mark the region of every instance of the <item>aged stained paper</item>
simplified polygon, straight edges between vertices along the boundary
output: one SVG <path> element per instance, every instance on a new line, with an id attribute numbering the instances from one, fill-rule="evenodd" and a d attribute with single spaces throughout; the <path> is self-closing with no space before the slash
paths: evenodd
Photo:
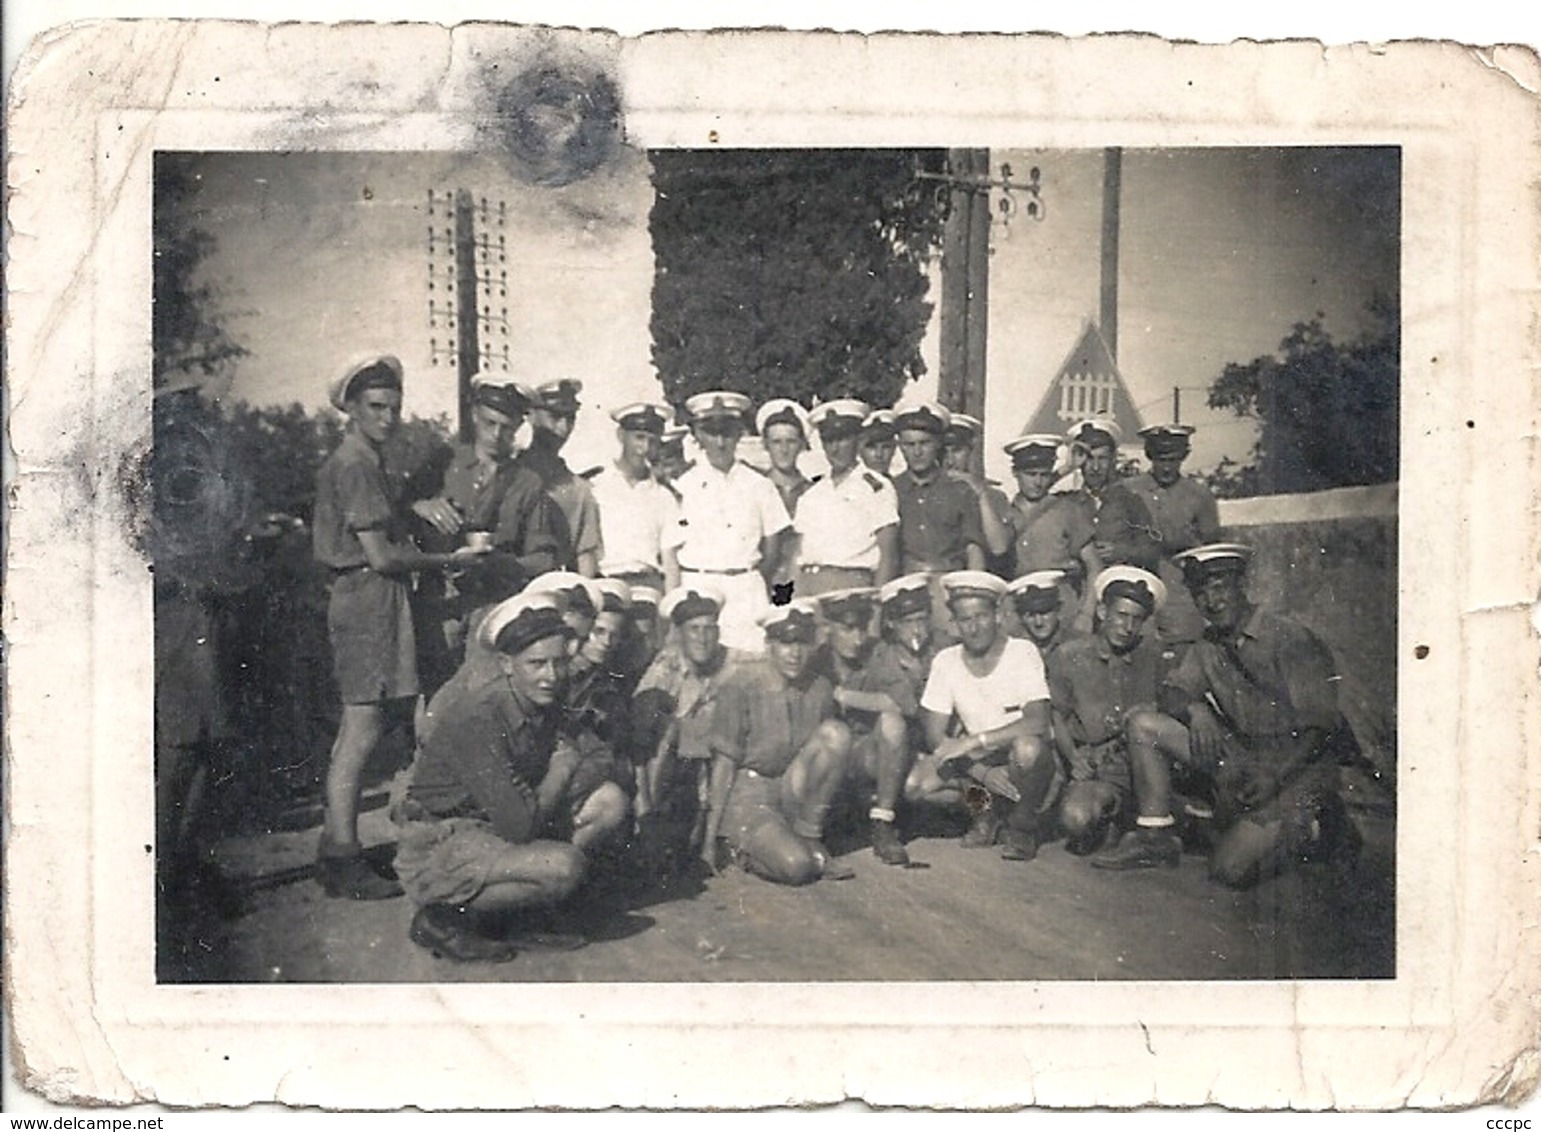
<path id="1" fill-rule="evenodd" d="M 1537 63 L 1530 53 L 1429 44 L 1325 49 L 1309 44 L 1172 46 L 1154 40 L 733 34 L 619 37 L 506 27 L 323 27 L 145 23 L 81 27 L 38 45 L 11 103 L 10 438 L 16 454 L 8 559 L 8 1002 L 29 1084 L 56 1097 L 194 1105 L 268 1100 L 344 1107 L 745 1106 L 861 1099 L 873 1104 L 954 1107 L 1225 1104 L 1240 1107 L 1440 1108 L 1529 1092 L 1537 1070 L 1535 640 L 1528 613 L 1537 588 L 1534 505 Z M 455 154 L 513 161 L 531 186 L 567 176 L 498 124 L 498 95 L 539 68 L 607 78 L 619 94 L 626 149 L 600 162 L 671 148 L 964 147 L 1034 151 L 1395 146 L 1400 152 L 1402 392 L 1396 671 L 1398 795 L 1395 977 L 1336 981 L 970 982 L 967 965 L 925 981 L 686 984 L 165 985 L 154 981 L 151 597 L 128 466 L 149 440 L 152 170 L 155 152 Z M 647 368 L 646 345 L 618 327 L 593 339 L 597 366 Z M 550 221 L 582 235 L 585 217 L 570 211 Z M 604 320 L 604 296 L 582 296 L 595 307 L 571 317 Z M 347 339 L 348 298 L 339 295 L 338 339 Z"/>

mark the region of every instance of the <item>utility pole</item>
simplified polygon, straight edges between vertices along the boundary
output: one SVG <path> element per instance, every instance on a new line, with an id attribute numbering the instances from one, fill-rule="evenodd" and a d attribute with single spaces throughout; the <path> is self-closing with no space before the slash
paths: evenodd
<path id="1" fill-rule="evenodd" d="M 478 338 L 476 245 L 473 201 L 469 190 L 457 189 L 454 200 L 454 244 L 456 264 L 457 372 L 459 439 L 468 442 L 473 438 L 471 380 L 480 368 L 480 351 Z"/>
<path id="2" fill-rule="evenodd" d="M 1099 329 L 1115 362 L 1118 356 L 1118 291 L 1121 171 L 1121 147 L 1106 147 L 1105 152 L 1101 246 L 1101 273 Z"/>
<path id="3" fill-rule="evenodd" d="M 1181 386 L 1173 386 L 1173 424 L 1181 422 Z"/>
<path id="4" fill-rule="evenodd" d="M 509 370 L 507 287 L 506 201 L 497 202 L 495 213 L 485 196 L 478 203 L 465 188 L 441 194 L 428 190 L 429 322 L 430 332 L 448 331 L 446 338 L 434 333 L 429 338 L 430 365 L 450 365 L 456 372 L 457 429 L 461 441 L 472 439 L 471 381 L 479 374 L 494 368 Z M 489 231 L 499 229 L 495 243 Z"/>
<path id="5" fill-rule="evenodd" d="M 950 188 L 950 208 L 943 236 L 939 400 L 951 409 L 984 419 L 986 392 L 987 300 L 989 265 L 990 198 L 989 191 L 989 149 L 953 149 L 947 154 L 950 176 L 957 179 Z"/>

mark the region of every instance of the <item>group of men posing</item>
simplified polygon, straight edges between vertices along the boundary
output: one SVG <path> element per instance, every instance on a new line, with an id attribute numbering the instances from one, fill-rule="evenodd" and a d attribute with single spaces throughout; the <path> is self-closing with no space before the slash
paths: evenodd
<path id="1" fill-rule="evenodd" d="M 905 818 L 927 804 L 967 814 L 963 844 L 1029 862 L 1052 836 L 1105 870 L 1177 865 L 1183 849 L 1179 818 L 1212 830 L 1211 877 L 1239 887 L 1300 858 L 1353 863 L 1358 835 L 1335 790 L 1335 768 L 1354 742 L 1337 707 L 1331 652 L 1304 626 L 1253 606 L 1244 587 L 1249 548 L 1219 541 L 1214 498 L 1180 472 L 1191 429 L 1171 425 L 1145 431 L 1150 473 L 1118 477 L 1116 425 L 1092 419 L 1063 436 L 1029 435 L 1007 444 L 1019 493 L 1010 499 L 969 471 L 980 425 L 930 403 L 879 411 L 855 400 L 761 406 L 726 390 L 690 397 L 683 413 L 702 459 L 686 463 L 668 409 L 643 403 L 614 410 L 621 456 L 590 483 L 559 457 L 579 407 L 576 381 L 529 389 L 503 380 L 473 385 L 473 439 L 426 475 L 401 484 L 386 474 L 380 452 L 401 418 L 402 370 L 386 357 L 349 370 L 331 390 L 350 427 L 317 479 L 315 553 L 333 574 L 328 621 L 345 709 L 327 777 L 327 813 L 316 875 L 330 895 L 370 900 L 406 893 L 417 906 L 410 936 L 440 956 L 503 961 L 524 948 L 581 946 L 549 918 L 599 862 L 652 875 L 696 859 L 714 874 L 731 861 L 766 880 L 794 885 L 855 875 L 824 843 L 834 810 L 854 798 L 878 862 L 906 867 Z M 416 704 L 418 749 L 409 784 L 393 808 L 400 834 L 391 867 L 365 858 L 356 836 L 360 774 L 392 710 Z M 752 422 L 772 464 L 764 473 L 736 458 Z M 830 473 L 810 482 L 795 464 L 816 434 Z M 1067 442 L 1081 467 L 1069 490 L 1052 491 Z M 528 416 L 534 440 L 516 457 L 513 437 Z M 906 469 L 889 475 L 896 443 Z"/>

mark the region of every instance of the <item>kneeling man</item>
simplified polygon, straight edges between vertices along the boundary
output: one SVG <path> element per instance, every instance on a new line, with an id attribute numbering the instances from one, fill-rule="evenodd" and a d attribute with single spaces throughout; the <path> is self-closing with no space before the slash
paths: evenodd
<path id="1" fill-rule="evenodd" d="M 461 960 L 505 961 L 522 948 L 582 946 L 581 938 L 534 930 L 534 917 L 569 897 L 584 878 L 588 852 L 623 825 L 629 811 L 626 796 L 616 784 L 583 774 L 579 752 L 560 736 L 564 719 L 560 703 L 568 672 L 570 631 L 557 600 L 549 594 L 521 594 L 492 609 L 478 630 L 483 644 L 495 650 L 500 674 L 451 698 L 424 744 L 405 803 L 395 867 L 403 887 L 419 908 L 410 929 L 413 941 L 443 956 Z"/>
<path id="2" fill-rule="evenodd" d="M 936 802 L 969 801 L 975 823 L 962 839 L 966 848 L 988 847 L 1000 840 L 1006 860 L 1027 861 L 1036 857 L 1040 816 L 1055 783 L 1056 767 L 1049 743 L 1051 717 L 1048 686 L 1038 649 L 1028 641 L 1008 636 L 1001 630 L 999 608 L 1007 584 L 997 576 L 979 571 L 957 571 L 940 579 L 961 641 L 936 655 L 921 701 L 931 753 L 916 763 L 905 792 L 909 798 Z M 948 737 L 954 718 L 961 724 L 962 735 Z M 985 790 L 969 789 L 971 781 Z"/>
<path id="3" fill-rule="evenodd" d="M 1069 781 L 1060 799 L 1059 818 L 1071 852 L 1084 855 L 1095 851 L 1128 810 L 1133 786 L 1125 738 L 1126 721 L 1135 711 L 1155 709 L 1161 649 L 1153 635 L 1145 633 L 1146 622 L 1163 607 L 1167 589 L 1157 576 L 1137 567 L 1113 566 L 1101 572 L 1095 580 L 1096 632 L 1092 637 L 1072 639 L 1050 657 L 1048 670 L 1056 745 L 1069 770 Z M 1169 846 L 1166 864 L 1178 863 Z"/>
<path id="4" fill-rule="evenodd" d="M 849 879 L 854 872 L 831 857 L 821 839 L 833 797 L 848 772 L 852 746 L 850 729 L 836 717 L 831 681 L 809 668 L 817 632 L 816 608 L 806 600 L 772 608 L 760 618 L 766 640 L 766 656 L 746 662 L 724 681 L 714 709 L 709 741 L 714 757 L 703 852 L 709 866 L 717 869 L 717 838 L 724 835 L 745 870 L 782 884 L 801 885 L 820 879 Z"/>
<path id="5" fill-rule="evenodd" d="M 1170 777 L 1172 761 L 1213 777 L 1216 791 L 1215 822 L 1219 833 L 1210 862 L 1210 878 L 1231 887 L 1245 887 L 1296 860 L 1327 860 L 1350 871 L 1357 860 L 1359 837 L 1336 791 L 1336 763 L 1355 749 L 1353 737 L 1336 703 L 1337 668 L 1326 645 L 1304 625 L 1255 607 L 1245 593 L 1245 570 L 1252 551 L 1247 546 L 1221 543 L 1197 547 L 1174 557 L 1208 629 L 1159 688 L 1160 712 L 1135 712 L 1128 722 L 1128 742 L 1140 815 L 1135 826 L 1114 849 L 1091 860 L 1098 867 L 1122 869 L 1169 863 L 1177 839 L 1172 828 Z"/>

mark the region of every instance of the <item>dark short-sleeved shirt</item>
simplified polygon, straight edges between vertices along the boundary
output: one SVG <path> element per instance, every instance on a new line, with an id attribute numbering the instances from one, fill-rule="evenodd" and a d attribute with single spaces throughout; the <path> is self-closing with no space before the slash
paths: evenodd
<path id="1" fill-rule="evenodd" d="M 1129 711 L 1138 706 L 1152 707 L 1156 704 L 1161 658 L 1159 645 L 1153 635 L 1144 637 L 1128 653 L 1116 654 L 1100 636 L 1083 637 L 1063 644 L 1047 661 L 1051 702 L 1055 710 L 1065 719 L 1076 747 L 1097 746 L 1122 736 Z"/>
<path id="2" fill-rule="evenodd" d="M 1210 695 L 1229 728 L 1244 740 L 1283 738 L 1308 728 L 1331 731 L 1341 722 L 1336 693 L 1337 671 L 1330 650 L 1315 634 L 1295 621 L 1255 608 L 1233 640 L 1221 640 L 1212 628 L 1188 649 L 1179 666 L 1164 681 L 1192 701 Z"/>
<path id="3" fill-rule="evenodd" d="M 325 460 L 317 475 L 312 534 L 315 559 L 337 571 L 367 565 L 368 560 L 358 536 L 361 532 L 376 530 L 394 536 L 400 531 L 400 486 L 386 476 L 379 452 L 350 425 L 337 449 Z"/>
<path id="4" fill-rule="evenodd" d="M 1067 643 L 1086 639 L 1088 635 L 1070 626 L 1068 615 L 1063 613 L 1055 634 L 1046 642 L 1039 642 L 1028 635 L 1024 629 L 1011 634 L 1031 641 L 1038 649 L 1046 667 L 1053 671 L 1050 667 L 1055 656 Z"/>
<path id="5" fill-rule="evenodd" d="M 897 653 L 904 651 L 886 641 L 876 640 L 872 642 L 858 665 L 847 665 L 839 660 L 827 644 L 820 649 L 811 664 L 812 670 L 831 682 L 834 687 L 857 692 L 887 695 L 905 718 L 913 718 L 919 711 L 919 690 Z M 876 713 L 841 707 L 842 715 L 856 725 L 868 730 L 875 724 Z"/>
<path id="6" fill-rule="evenodd" d="M 1111 549 L 1104 557 L 1104 565 L 1125 564 L 1156 572 L 1160 555 L 1154 521 L 1144 502 L 1120 481 L 1113 481 L 1099 494 L 1087 493 L 1093 507 L 1094 537 Z"/>
<path id="7" fill-rule="evenodd" d="M 1168 558 L 1183 551 L 1218 540 L 1220 531 L 1217 501 L 1207 487 L 1190 477 L 1181 476 L 1169 487 L 1161 487 L 1147 471 L 1125 480 L 1123 484 L 1147 506 L 1159 537 L 1160 553 Z"/>
<path id="8" fill-rule="evenodd" d="M 971 543 L 983 548 L 985 544 L 980 517 L 980 502 L 968 483 L 939 470 L 927 484 L 920 484 L 908 470 L 893 479 L 898 502 L 901 569 L 905 571 L 948 571 L 968 568 L 967 548 Z"/>
<path id="9" fill-rule="evenodd" d="M 558 446 L 546 438 L 549 434 L 537 429 L 529 447 L 516 458 L 515 465 L 537 476 L 548 496 L 562 512 L 574 560 L 585 552 L 603 557 L 603 545 L 599 507 L 588 481 L 576 475 L 561 456 Z"/>
<path id="10" fill-rule="evenodd" d="M 649 746 L 657 742 L 667 724 L 664 713 L 677 723 L 677 755 L 687 759 L 707 759 L 711 757 L 710 732 L 716 700 L 724 680 L 733 667 L 728 650 L 720 648 L 715 659 L 703 669 L 698 669 L 686 660 L 674 644 L 664 647 L 653 660 L 637 685 L 633 698 L 633 718 L 639 745 Z"/>
<path id="11" fill-rule="evenodd" d="M 547 772 L 559 736 L 560 712 L 523 704 L 504 677 L 477 683 L 436 706 L 438 718 L 419 755 L 408 796 L 437 817 L 474 817 L 489 821 L 501 838 L 516 844 L 532 840 L 536 830 L 536 792 Z"/>
<path id="12" fill-rule="evenodd" d="M 536 475 L 511 460 L 492 466 L 479 461 L 471 444 L 455 444 L 437 484 L 424 484 L 427 489 L 416 493 L 421 499 L 440 494 L 464 516 L 464 529 L 491 531 L 496 551 L 463 572 L 456 584 L 468 609 L 499 601 L 517 592 L 532 576 L 569 565 L 565 520 Z M 458 536 L 446 537 L 429 527 L 420 533 L 426 550 L 449 551 L 459 544 Z"/>
<path id="13" fill-rule="evenodd" d="M 833 686 L 826 677 L 809 671 L 797 684 L 787 681 L 768 660 L 756 658 L 735 669 L 722 684 L 713 712 L 710 736 L 711 750 L 742 768 L 769 777 L 782 775 L 821 722 L 834 716 Z"/>
<path id="14" fill-rule="evenodd" d="M 1014 568 L 1017 576 L 1038 571 L 1054 569 L 1063 570 L 1073 578 L 1079 578 L 1085 573 L 1081 553 L 1094 536 L 1093 513 L 1090 498 L 1080 493 L 1046 495 L 1033 503 L 1019 493 L 1013 501 L 1007 517 L 1014 539 Z"/>

